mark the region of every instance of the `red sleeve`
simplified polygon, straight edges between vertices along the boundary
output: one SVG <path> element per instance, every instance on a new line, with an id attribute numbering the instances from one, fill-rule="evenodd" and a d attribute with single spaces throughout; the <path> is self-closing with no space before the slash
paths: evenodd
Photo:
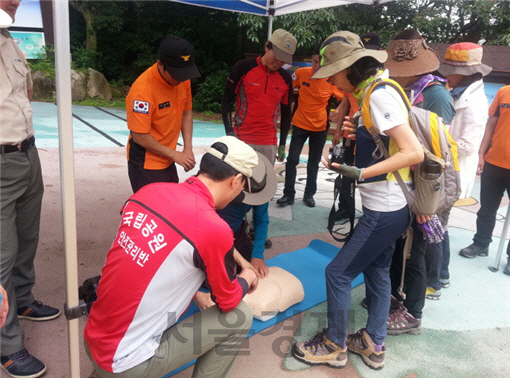
<path id="1" fill-rule="evenodd" d="M 218 217 L 217 222 L 207 222 L 207 224 L 216 224 L 216 227 L 208 227 L 207 230 L 200 230 L 202 233 L 201 238 L 202 242 L 197 244 L 198 253 L 201 260 L 202 266 L 206 274 L 206 279 L 211 291 L 212 298 L 223 313 L 230 311 L 237 306 L 242 299 L 245 293 L 236 276 L 236 265 L 233 254 L 233 233 L 227 223 Z"/>

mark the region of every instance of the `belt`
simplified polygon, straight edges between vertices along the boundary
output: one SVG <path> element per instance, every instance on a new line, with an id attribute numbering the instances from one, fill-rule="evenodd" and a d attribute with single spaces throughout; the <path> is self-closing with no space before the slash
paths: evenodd
<path id="1" fill-rule="evenodd" d="M 23 141 L 17 145 L 2 145 L 0 146 L 0 150 L 1 154 L 4 154 L 19 151 L 24 152 L 28 150 L 30 148 L 35 145 L 35 137 L 33 136 Z"/>

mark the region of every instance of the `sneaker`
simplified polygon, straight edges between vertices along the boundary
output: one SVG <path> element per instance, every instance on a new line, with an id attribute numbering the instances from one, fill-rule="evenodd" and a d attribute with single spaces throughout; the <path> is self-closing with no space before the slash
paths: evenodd
<path id="1" fill-rule="evenodd" d="M 459 251 L 459 255 L 463 256 L 464 257 L 472 259 L 478 256 L 484 257 L 488 256 L 488 247 L 483 247 L 479 246 L 474 243 L 473 243 L 467 247 L 464 248 Z"/>
<path id="2" fill-rule="evenodd" d="M 361 356 L 365 364 L 369 367 L 376 370 L 382 369 L 384 367 L 385 349 L 384 343 L 380 346 L 376 345 L 372 340 L 365 328 L 353 334 L 348 335 L 346 342 L 348 350 Z M 381 349 L 378 352 L 377 349 Z"/>
<path id="3" fill-rule="evenodd" d="M 43 304 L 39 301 L 34 301 L 31 305 L 24 307 L 18 308 L 17 312 L 18 318 L 22 319 L 26 319 L 34 321 L 43 321 L 50 320 L 56 318 L 60 315 L 60 310 Z"/>
<path id="4" fill-rule="evenodd" d="M 441 279 L 440 277 L 439 281 L 441 285 L 442 288 L 448 288 L 450 286 L 450 282 L 449 279 Z"/>
<path id="5" fill-rule="evenodd" d="M 299 342 L 294 345 L 292 350 L 294 357 L 303 362 L 313 365 L 325 364 L 335 368 L 342 368 L 346 366 L 347 362 L 347 347 L 343 348 L 329 339 L 325 334 L 325 329 L 323 331 L 317 334 L 311 341 L 305 342 Z"/>
<path id="6" fill-rule="evenodd" d="M 435 289 L 431 287 L 427 287 L 425 296 L 427 299 L 438 300 L 440 299 L 441 295 L 441 290 L 435 290 Z"/>
<path id="7" fill-rule="evenodd" d="M 18 378 L 35 378 L 40 376 L 44 374 L 46 370 L 46 366 L 39 360 L 33 356 L 29 354 L 25 348 L 15 353 L 5 356 L 1 356 L 1 363 L 2 367 L 11 377 Z"/>
<path id="8" fill-rule="evenodd" d="M 421 333 L 421 319 L 417 319 L 412 316 L 405 308 L 402 310 L 398 310 L 390 314 L 387 323 L 387 331 L 388 335 L 398 335 L 408 333 L 413 335 L 417 335 Z"/>

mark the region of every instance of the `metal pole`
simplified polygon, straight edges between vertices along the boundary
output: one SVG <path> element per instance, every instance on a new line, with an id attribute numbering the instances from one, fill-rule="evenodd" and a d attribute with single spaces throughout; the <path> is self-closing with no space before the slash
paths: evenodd
<path id="1" fill-rule="evenodd" d="M 54 29 L 55 45 L 55 60 L 57 96 L 60 172 L 60 178 L 62 198 L 66 282 L 66 302 L 69 308 L 76 307 L 79 303 L 78 292 L 77 245 L 75 189 L 72 108 L 71 81 L 70 40 L 69 15 L 69 5 L 68 0 L 53 0 Z M 79 326 L 78 319 L 68 320 L 68 331 L 70 378 L 80 378 L 80 355 Z"/>
<path id="2" fill-rule="evenodd" d="M 493 272 L 498 272 L 499 268 L 501 257 L 506 240 L 507 234 L 508 229 L 510 221 L 510 206 L 509 204 L 501 235 L 497 253 L 496 258 L 494 264 L 494 266 L 489 266 L 489 270 Z"/>
<path id="3" fill-rule="evenodd" d="M 272 34 L 273 20 L 274 16 L 273 15 L 269 15 L 268 18 L 269 23 L 268 24 L 268 35 L 267 40 L 270 40 Z"/>

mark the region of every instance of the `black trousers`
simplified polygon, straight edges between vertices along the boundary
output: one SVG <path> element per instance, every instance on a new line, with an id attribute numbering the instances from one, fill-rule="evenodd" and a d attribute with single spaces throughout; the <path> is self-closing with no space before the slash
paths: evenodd
<path id="1" fill-rule="evenodd" d="M 415 219 L 412 225 L 414 234 L 410 258 L 406 262 L 404 285 L 403 289 L 406 295 L 406 299 L 401 298 L 397 291 L 401 281 L 403 254 L 405 239 L 399 238 L 396 242 L 396 247 L 393 256 L 390 271 L 391 287 L 392 295 L 396 297 L 399 301 L 403 301 L 405 306 L 411 315 L 418 319 L 422 317 L 422 314 L 425 303 L 425 293 L 427 286 L 427 278 L 426 255 L 428 244 L 423 238 L 423 234 L 418 228 Z"/>
<path id="2" fill-rule="evenodd" d="M 159 170 L 151 170 L 145 169 L 141 166 L 128 161 L 128 173 L 133 192 L 135 193 L 142 187 L 148 184 L 159 182 L 169 182 L 178 183 L 179 179 L 175 162 L 165 169 Z"/>
<path id="3" fill-rule="evenodd" d="M 497 211 L 499 207 L 505 190 L 510 197 L 510 169 L 502 168 L 485 162 L 483 171 L 481 175 L 481 185 L 480 200 L 481 206 L 477 214 L 477 231 L 473 239 L 474 243 L 482 247 L 488 247 L 492 240 L 492 235 L 495 225 Z M 510 242 L 507 248 L 507 254 L 510 258 Z"/>
<path id="4" fill-rule="evenodd" d="M 322 153 L 327 137 L 327 130 L 315 132 L 306 130 L 293 125 L 293 129 L 286 166 L 285 178 L 284 195 L 295 196 L 295 184 L 297 172 L 296 166 L 298 165 L 301 152 L 305 142 L 309 138 L 309 150 L 307 168 L 307 173 L 306 184 L 304 192 L 305 195 L 313 196 L 317 190 L 317 179 L 319 164 L 321 159 Z"/>

